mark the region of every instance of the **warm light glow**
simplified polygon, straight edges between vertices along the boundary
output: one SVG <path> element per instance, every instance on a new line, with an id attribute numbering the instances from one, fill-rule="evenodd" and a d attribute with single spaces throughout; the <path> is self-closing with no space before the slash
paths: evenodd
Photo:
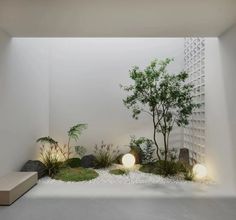
<path id="1" fill-rule="evenodd" d="M 195 164 L 197 165 L 194 165 L 193 169 L 193 173 L 195 177 L 195 178 L 200 179 L 202 179 L 206 177 L 207 175 L 207 169 L 204 165 L 200 164 Z"/>
<path id="2" fill-rule="evenodd" d="M 135 158 L 132 154 L 128 153 L 129 154 L 125 154 L 122 158 L 122 164 L 123 164 L 125 168 L 132 168 L 135 164 Z"/>

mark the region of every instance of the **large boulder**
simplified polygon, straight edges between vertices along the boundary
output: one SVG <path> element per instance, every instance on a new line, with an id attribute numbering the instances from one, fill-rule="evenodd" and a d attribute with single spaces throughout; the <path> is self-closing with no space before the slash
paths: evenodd
<path id="1" fill-rule="evenodd" d="M 138 164 L 142 164 L 143 157 L 143 153 L 141 147 L 137 146 L 130 146 L 131 149 L 129 153 L 133 154 L 133 155 L 135 158 L 135 163 Z"/>
<path id="2" fill-rule="evenodd" d="M 40 161 L 38 160 L 31 160 L 27 161 L 21 169 L 22 172 L 37 172 L 38 174 L 38 179 L 39 179 L 46 175 L 47 174 L 47 170 L 46 166 Z"/>
<path id="3" fill-rule="evenodd" d="M 90 154 L 91 155 L 87 155 L 83 156 L 80 163 L 81 167 L 88 168 L 94 168 L 96 165 L 96 157 L 94 155 Z"/>
<path id="4" fill-rule="evenodd" d="M 185 148 L 181 148 L 179 154 L 179 161 L 185 164 L 185 165 L 189 165 L 190 164 L 190 160 L 189 149 Z"/>

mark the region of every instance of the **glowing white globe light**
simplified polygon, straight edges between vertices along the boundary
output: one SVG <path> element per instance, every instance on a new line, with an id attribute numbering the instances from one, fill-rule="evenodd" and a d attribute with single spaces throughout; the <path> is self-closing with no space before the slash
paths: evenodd
<path id="1" fill-rule="evenodd" d="M 122 163 L 125 168 L 130 168 L 134 166 L 135 164 L 135 158 L 132 154 L 128 153 L 129 154 L 125 154 L 122 158 Z"/>
<path id="2" fill-rule="evenodd" d="M 206 177 L 207 175 L 207 169 L 204 165 L 200 164 L 195 164 L 197 165 L 194 165 L 193 169 L 193 173 L 195 177 L 195 178 L 200 179 L 202 179 Z"/>

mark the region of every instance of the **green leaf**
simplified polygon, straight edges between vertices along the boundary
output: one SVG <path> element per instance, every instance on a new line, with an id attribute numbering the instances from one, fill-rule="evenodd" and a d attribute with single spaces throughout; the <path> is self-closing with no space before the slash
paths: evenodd
<path id="1" fill-rule="evenodd" d="M 76 125 L 70 128 L 68 132 L 68 136 L 72 139 L 74 139 L 76 141 L 78 140 L 80 135 L 81 135 L 83 130 L 87 128 L 87 124 L 76 124 Z"/>
<path id="2" fill-rule="evenodd" d="M 58 143 L 58 142 L 54 140 L 54 139 L 49 136 L 45 137 L 42 137 L 36 140 L 37 143 L 42 143 L 43 144 L 47 143 L 53 145 L 59 144 Z"/>

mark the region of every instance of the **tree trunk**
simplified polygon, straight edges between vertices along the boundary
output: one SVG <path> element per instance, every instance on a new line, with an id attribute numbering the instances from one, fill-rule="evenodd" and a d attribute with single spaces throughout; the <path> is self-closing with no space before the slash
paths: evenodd
<path id="1" fill-rule="evenodd" d="M 67 159 L 69 159 L 70 155 L 70 138 L 69 136 L 67 147 Z"/>
<path id="2" fill-rule="evenodd" d="M 167 161 L 168 151 L 168 146 L 166 136 L 167 138 L 166 133 L 163 133 L 164 143 L 164 160 Z"/>
<path id="3" fill-rule="evenodd" d="M 156 127 L 154 127 L 154 131 L 153 135 L 154 143 L 156 147 L 156 153 L 159 160 L 161 160 L 159 153 L 159 147 L 156 140 Z"/>
<path id="4" fill-rule="evenodd" d="M 153 116 L 152 114 L 153 122 L 153 137 L 154 143 L 156 147 L 156 152 L 158 160 L 161 160 L 161 158 L 159 154 L 159 148 L 158 144 L 156 140 L 156 132 L 157 126 L 155 122 L 155 113 L 153 110 Z"/>

